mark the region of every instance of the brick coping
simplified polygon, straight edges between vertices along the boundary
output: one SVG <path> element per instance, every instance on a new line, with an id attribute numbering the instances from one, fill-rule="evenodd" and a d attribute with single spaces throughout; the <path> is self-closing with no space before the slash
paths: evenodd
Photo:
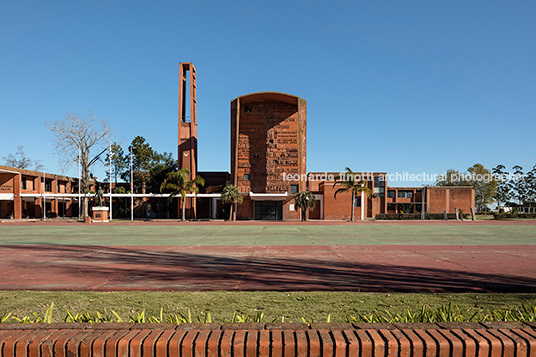
<path id="1" fill-rule="evenodd" d="M 164 356 L 193 355 L 199 356 L 218 355 L 240 355 L 304 356 L 308 355 L 337 356 L 368 355 L 372 356 L 439 355 L 456 356 L 469 355 L 536 356 L 536 322 L 461 322 L 440 323 L 375 324 L 359 323 L 314 323 L 310 325 L 299 323 L 259 323 L 195 324 L 110 323 L 0 324 L 0 351 L 2 356 L 50 356 L 81 355 Z"/>

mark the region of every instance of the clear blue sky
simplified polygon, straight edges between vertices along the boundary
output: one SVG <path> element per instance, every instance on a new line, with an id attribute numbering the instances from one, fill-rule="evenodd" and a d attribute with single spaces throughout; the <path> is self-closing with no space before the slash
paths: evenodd
<path id="1" fill-rule="evenodd" d="M 178 62 L 194 62 L 198 73 L 199 163 L 200 170 L 230 170 L 230 101 L 237 96 L 256 91 L 278 91 L 298 95 L 308 101 L 308 171 L 339 171 L 349 166 L 356 171 L 443 172 L 448 168 L 463 170 L 478 161 L 489 168 L 501 163 L 509 167 L 519 164 L 527 168 L 536 164 L 536 4 L 533 0 L 508 1 L 416 1 L 412 0 L 348 1 L 273 1 L 3 1 L 0 6 L 0 116 L 1 132 L 0 159 L 23 144 L 30 157 L 42 160 L 48 171 L 59 172 L 49 133 L 43 122 L 62 118 L 66 113 L 91 111 L 107 118 L 126 147 L 135 135 L 143 135 L 156 150 L 176 153 L 177 129 Z M 420 185 L 416 183 L 396 182 L 401 185 Z M 75 166 L 69 173 L 77 176 Z M 102 168 L 94 171 L 102 177 Z"/>

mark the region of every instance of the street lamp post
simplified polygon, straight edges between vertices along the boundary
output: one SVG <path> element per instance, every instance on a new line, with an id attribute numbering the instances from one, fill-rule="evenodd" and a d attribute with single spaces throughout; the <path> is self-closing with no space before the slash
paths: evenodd
<path id="1" fill-rule="evenodd" d="M 78 204 L 79 222 L 81 219 L 81 150 L 79 147 L 78 156 Z"/>
<path id="2" fill-rule="evenodd" d="M 110 212 L 109 219 L 111 222 L 112 218 L 112 155 L 111 142 L 110 140 L 109 152 L 110 150 L 109 161 L 109 182 L 110 180 L 109 187 L 110 196 L 109 203 L 109 214 Z"/>
<path id="3" fill-rule="evenodd" d="M 133 208 L 134 210 L 134 203 L 133 198 L 134 200 L 133 191 L 133 155 L 132 146 L 129 146 L 130 154 L 130 160 L 131 182 L 131 221 L 133 221 L 134 215 Z"/>

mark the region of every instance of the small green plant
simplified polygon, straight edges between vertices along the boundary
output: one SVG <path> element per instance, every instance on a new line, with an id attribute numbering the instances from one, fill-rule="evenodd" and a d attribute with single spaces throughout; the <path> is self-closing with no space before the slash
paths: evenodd
<path id="1" fill-rule="evenodd" d="M 146 323 L 147 321 L 145 317 L 145 310 L 144 310 L 134 315 L 129 316 L 130 322 L 139 323 Z"/>
<path id="2" fill-rule="evenodd" d="M 113 310 L 111 315 L 105 308 L 103 313 L 97 311 L 93 314 L 85 310 L 82 312 L 78 312 L 75 314 L 68 310 L 64 320 L 65 322 L 86 323 L 94 323 L 113 322 L 121 322 L 122 320 Z M 115 321 L 114 320 L 113 316 L 117 316 Z"/>
<path id="3" fill-rule="evenodd" d="M 51 303 L 49 307 L 45 312 L 46 313 L 42 316 L 41 316 L 37 313 L 33 312 L 33 317 L 27 316 L 22 317 L 20 318 L 16 316 L 13 315 L 11 318 L 20 323 L 51 323 L 52 321 L 52 313 L 54 305 L 54 303 Z"/>
<path id="4" fill-rule="evenodd" d="M 260 311 L 253 315 L 251 318 L 249 314 L 243 315 L 239 315 L 238 312 L 235 312 L 232 319 L 232 322 L 254 322 L 261 323 L 264 317 L 264 313 Z"/>
<path id="5" fill-rule="evenodd" d="M 426 305 L 414 310 L 407 306 L 406 312 L 394 314 L 387 310 L 362 313 L 358 315 L 349 315 L 343 319 L 347 322 L 387 323 L 450 322 L 481 321 L 536 321 L 536 305 L 523 305 L 519 308 L 509 309 L 497 309 L 486 311 L 481 309 L 475 312 L 469 309 L 463 310 L 456 304 L 451 303 L 435 308 Z M 144 310 L 128 317 L 128 321 L 136 323 L 172 323 L 176 324 L 191 323 L 213 323 L 211 312 L 203 312 L 199 315 L 193 316 L 190 308 L 184 313 L 180 312 L 166 315 L 162 306 L 157 316 L 148 316 Z M 78 323 L 91 323 L 124 322 L 123 318 L 114 310 L 108 312 L 105 308 L 103 312 L 90 312 L 86 310 L 74 313 L 68 309 L 63 321 Z M 60 321 L 53 321 L 54 302 L 47 309 L 42 315 L 34 312 L 30 315 L 20 317 L 10 313 L 4 313 L 0 319 L 1 323 L 13 322 L 18 323 L 51 323 Z M 236 311 L 230 321 L 236 323 L 253 322 L 262 323 L 266 317 L 263 311 L 258 311 L 254 314 L 242 314 Z M 297 320 L 309 325 L 315 322 L 313 318 L 302 317 Z M 280 321 L 286 322 L 285 315 L 273 317 L 272 322 Z M 332 317 L 329 313 L 325 322 L 332 323 Z"/>
<path id="6" fill-rule="evenodd" d="M 12 313 L 6 313 L 8 314 L 3 315 L 1 319 L 0 318 L 1 323 L 4 323 L 5 322 L 11 317 Z"/>
<path id="7" fill-rule="evenodd" d="M 440 307 L 434 310 L 427 306 L 423 306 L 419 312 L 413 312 L 408 308 L 404 314 L 392 314 L 387 310 L 382 313 L 377 312 L 373 313 L 363 314 L 358 317 L 352 315 L 344 319 L 349 322 L 386 323 L 393 323 L 424 322 L 428 323 L 443 322 L 459 322 L 482 321 L 536 321 L 536 306 L 532 305 L 529 307 L 523 305 L 521 310 L 517 309 L 513 310 L 509 309 L 503 310 L 499 309 L 491 311 L 491 314 L 487 314 L 482 311 L 478 311 L 469 316 L 466 312 L 461 311 L 458 305 L 449 303 L 449 305 Z"/>

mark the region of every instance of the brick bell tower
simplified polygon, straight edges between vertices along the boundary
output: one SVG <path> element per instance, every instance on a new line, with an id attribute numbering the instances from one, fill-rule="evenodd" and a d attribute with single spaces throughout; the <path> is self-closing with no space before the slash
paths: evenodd
<path id="1" fill-rule="evenodd" d="M 192 179 L 196 178 L 197 172 L 197 108 L 196 85 L 196 70 L 192 62 L 181 62 L 179 65 L 179 95 L 178 118 L 178 169 L 186 168 L 190 170 Z M 187 218 L 196 218 L 196 198 L 187 198 L 185 201 Z M 179 207 L 179 217 L 181 208 Z"/>

